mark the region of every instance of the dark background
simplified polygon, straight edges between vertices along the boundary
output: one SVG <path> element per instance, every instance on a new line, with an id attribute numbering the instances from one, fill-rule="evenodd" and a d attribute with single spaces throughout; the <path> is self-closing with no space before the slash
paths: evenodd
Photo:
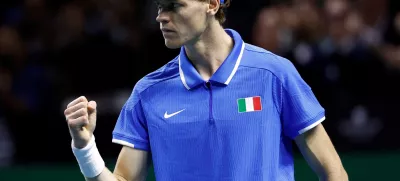
<path id="1" fill-rule="evenodd" d="M 81 95 L 98 102 L 98 124 L 95 132 L 97 144 L 103 157 L 113 164 L 121 147 L 111 143 L 111 134 L 121 107 L 128 97 L 134 85 L 140 78 L 168 62 L 178 54 L 180 50 L 171 50 L 166 48 L 155 18 L 157 14 L 155 5 L 150 1 L 128 0 L 63 0 L 59 1 L 41 0 L 2 0 L 0 4 L 0 169 L 25 174 L 19 168 L 67 164 L 76 169 L 76 162 L 70 148 L 71 141 L 63 113 L 66 106 L 70 101 Z M 400 142 L 397 134 L 400 127 L 400 120 L 398 114 L 400 106 L 400 18 L 399 3 L 394 0 L 258 0 L 249 1 L 234 0 L 227 13 L 227 21 L 224 26 L 238 31 L 246 42 L 259 46 L 287 58 L 293 62 L 306 82 L 313 88 L 315 94 L 327 112 L 327 119 L 324 124 L 337 150 L 346 159 L 360 159 L 354 167 L 360 166 L 367 159 L 384 157 L 389 154 L 400 155 Z M 390 169 L 393 159 L 388 159 L 380 165 L 370 165 L 377 167 Z M 360 158 L 356 156 L 365 154 L 372 155 Z M 375 175 L 373 171 L 363 173 Z M 0 172 L 0 180 L 5 172 Z M 346 166 L 350 161 L 344 160 Z M 356 172 L 362 174 L 363 170 Z"/>

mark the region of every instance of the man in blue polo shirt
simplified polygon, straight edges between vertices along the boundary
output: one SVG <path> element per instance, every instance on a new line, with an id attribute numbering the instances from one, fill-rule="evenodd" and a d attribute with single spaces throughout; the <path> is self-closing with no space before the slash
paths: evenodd
<path id="1" fill-rule="evenodd" d="M 301 151 L 321 180 L 347 180 L 347 175 L 333 146 L 321 123 L 325 118 L 325 111 L 318 102 L 310 88 L 300 76 L 290 61 L 255 46 L 245 43 L 237 31 L 230 29 L 224 29 L 221 25 L 224 19 L 223 10 L 231 1 L 209 0 L 158 0 L 159 14 L 156 20 L 160 23 L 167 48 L 180 48 L 180 54 L 166 65 L 142 78 L 135 86 L 131 95 L 123 107 L 115 127 L 112 142 L 123 145 L 113 174 L 106 167 L 96 147 L 93 132 L 96 119 L 96 103 L 81 97 L 71 102 L 67 107 L 65 113 L 73 140 L 72 148 L 83 174 L 87 180 L 145 180 L 150 158 L 153 162 L 157 181 L 247 181 L 294 180 L 294 168 L 291 142 L 295 140 Z"/>

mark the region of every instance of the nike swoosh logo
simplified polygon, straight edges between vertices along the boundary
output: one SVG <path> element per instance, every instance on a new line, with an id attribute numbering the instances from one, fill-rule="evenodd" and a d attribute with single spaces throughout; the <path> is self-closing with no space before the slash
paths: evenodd
<path id="1" fill-rule="evenodd" d="M 166 110 L 166 113 L 165 111 L 164 118 L 167 119 L 180 113 L 186 109 L 182 109 L 184 110 L 181 110 L 171 114 L 168 114 Z"/>

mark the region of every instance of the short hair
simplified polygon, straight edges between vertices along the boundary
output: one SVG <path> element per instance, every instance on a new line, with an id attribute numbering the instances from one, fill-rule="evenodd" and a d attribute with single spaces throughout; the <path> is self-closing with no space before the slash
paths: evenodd
<path id="1" fill-rule="evenodd" d="M 220 8 L 217 12 L 215 16 L 215 18 L 220 22 L 218 23 L 222 24 L 226 21 L 226 17 L 225 13 L 226 13 L 228 7 L 230 6 L 231 0 L 224 0 L 226 1 L 222 4 L 221 4 Z M 208 0 L 198 0 L 201 1 L 205 2 L 206 1 L 210 1 Z"/>

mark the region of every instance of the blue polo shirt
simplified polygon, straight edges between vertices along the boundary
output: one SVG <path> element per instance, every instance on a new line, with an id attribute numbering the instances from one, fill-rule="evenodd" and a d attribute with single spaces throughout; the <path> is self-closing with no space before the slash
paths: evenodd
<path id="1" fill-rule="evenodd" d="M 189 60 L 183 47 L 179 55 L 161 68 L 145 76 L 136 83 L 131 95 L 123 107 L 113 132 L 113 142 L 134 148 L 151 152 L 156 177 L 157 181 L 251 181 L 294 180 L 294 167 L 291 142 L 295 137 L 314 127 L 325 119 L 324 109 L 318 102 L 311 89 L 301 77 L 291 62 L 286 59 L 258 47 L 245 43 L 237 32 L 231 29 L 225 31 L 234 39 L 234 48 L 220 67 L 212 76 L 209 81 L 204 81 Z"/>

